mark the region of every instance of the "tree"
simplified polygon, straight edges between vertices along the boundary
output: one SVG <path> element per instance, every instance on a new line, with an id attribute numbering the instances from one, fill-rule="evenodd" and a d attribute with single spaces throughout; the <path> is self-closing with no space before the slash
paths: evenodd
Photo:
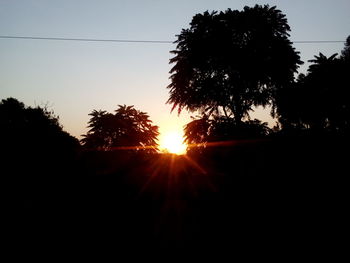
<path id="1" fill-rule="evenodd" d="M 341 56 L 337 58 L 337 54 L 327 57 L 321 53 L 312 60 L 310 60 L 311 64 L 306 75 L 300 75 L 296 83 L 285 89 L 280 91 L 277 101 L 278 106 L 277 111 L 279 119 L 284 129 L 293 128 L 310 130 L 319 132 L 329 131 L 338 133 L 341 132 L 348 132 L 350 128 L 350 65 L 347 56 L 348 45 L 346 44 Z"/>
<path id="2" fill-rule="evenodd" d="M 59 118 L 46 108 L 38 107 L 27 107 L 16 99 L 12 98 L 7 99 L 3 99 L 0 103 L 0 138 L 3 152 L 17 150 L 19 155 L 22 152 L 47 152 L 45 153 L 41 153 L 43 158 L 46 155 L 53 154 L 57 155 L 61 150 L 64 151 L 69 148 L 79 147 L 78 140 L 65 132 L 59 122 Z"/>
<path id="3" fill-rule="evenodd" d="M 342 54 L 342 58 L 345 59 L 349 61 L 350 59 L 350 35 L 349 35 L 346 40 L 344 50 L 343 48 Z"/>
<path id="4" fill-rule="evenodd" d="M 86 148 L 90 148 L 102 150 L 111 150 L 117 147 L 125 147 L 125 149 L 132 149 L 137 150 L 144 149 L 150 152 L 155 152 L 157 145 L 158 127 L 154 126 L 146 113 L 136 110 L 133 106 L 119 105 L 119 108 L 115 112 L 115 114 L 109 113 L 105 111 L 97 111 L 95 110 L 89 114 L 91 118 L 88 126 L 89 130 L 81 141 Z"/>
<path id="5" fill-rule="evenodd" d="M 47 211 L 47 207 L 55 207 L 54 202 L 59 199 L 64 198 L 67 193 L 66 188 L 76 176 L 76 160 L 80 145 L 78 140 L 63 130 L 62 126 L 59 123 L 59 118 L 45 107 L 27 107 L 16 99 L 11 98 L 1 100 L 0 105 L 0 146 L 1 169 L 2 177 L 6 182 L 5 184 L 9 194 L 9 201 L 15 210 L 23 208 L 24 201 L 34 202 L 36 206 L 42 205 L 43 211 Z"/>
<path id="6" fill-rule="evenodd" d="M 177 107 L 179 113 L 184 109 L 192 112 L 197 111 L 202 115 L 210 118 L 213 114 L 233 119 L 238 126 L 244 117 L 249 117 L 249 112 L 253 106 L 263 105 L 261 106 L 274 105 L 276 91 L 294 81 L 294 74 L 301 63 L 300 58 L 288 38 L 290 29 L 284 14 L 275 7 L 257 5 L 253 7 L 244 7 L 243 11 L 229 9 L 224 12 L 206 12 L 194 16 L 189 29 L 183 29 L 176 42 L 178 47 L 170 53 L 175 55 L 169 62 L 175 64 L 171 70 L 171 82 L 169 86 L 170 96 L 168 103 L 173 104 L 172 111 Z"/>

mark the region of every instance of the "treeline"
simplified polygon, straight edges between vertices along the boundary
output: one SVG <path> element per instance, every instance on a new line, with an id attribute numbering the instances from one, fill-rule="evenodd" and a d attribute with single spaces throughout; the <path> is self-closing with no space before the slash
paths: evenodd
<path id="1" fill-rule="evenodd" d="M 233 244 L 238 250 L 248 252 L 252 246 L 262 253 L 292 253 L 296 256 L 305 253 L 319 253 L 320 249 L 330 251 L 342 245 L 337 233 L 342 233 L 345 217 L 347 174 L 347 158 L 346 151 L 350 144 L 347 136 L 285 136 L 250 136 L 244 139 L 231 140 L 229 144 L 208 144 L 202 152 L 191 151 L 188 156 L 175 157 L 168 154 L 156 154 L 132 148 L 125 149 L 115 148 L 94 150 L 79 145 L 78 141 L 65 133 L 50 113 L 37 109 L 38 115 L 48 120 L 43 124 L 45 136 L 28 136 L 34 133 L 31 114 L 19 114 L 21 121 L 7 120 L 5 127 L 20 127 L 29 134 L 21 134 L 23 138 L 11 142 L 19 133 L 7 131 L 7 147 L 1 148 L 2 160 L 2 176 L 5 180 L 6 196 L 5 202 L 10 209 L 10 223 L 6 224 L 10 242 L 25 250 L 39 246 L 49 253 L 57 253 L 57 245 L 64 243 L 67 247 L 97 249 L 114 249 L 146 251 L 158 246 L 163 252 L 186 251 L 199 253 L 204 249 L 209 250 L 229 249 Z M 23 113 L 35 110 L 17 102 L 12 104 Z M 0 110 L 3 115 L 3 106 L 15 100 L 9 99 L 1 103 Z M 61 140 L 59 145 L 50 142 L 47 138 Z M 18 237 L 22 243 L 18 246 Z"/>

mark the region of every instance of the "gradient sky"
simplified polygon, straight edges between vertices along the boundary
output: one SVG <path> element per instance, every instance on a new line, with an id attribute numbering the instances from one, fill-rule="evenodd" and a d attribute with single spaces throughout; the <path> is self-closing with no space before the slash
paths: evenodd
<path id="1" fill-rule="evenodd" d="M 173 129 L 180 128 L 189 121 L 189 115 L 184 112 L 179 117 L 176 112 L 170 113 L 171 106 L 165 104 L 168 98 L 169 71 L 171 67 L 168 63 L 171 56 L 168 52 L 175 48 L 175 44 L 80 42 L 0 39 L 0 99 L 15 97 L 29 106 L 47 106 L 58 115 L 65 130 L 78 138 L 87 131 L 88 114 L 95 109 L 102 109 L 111 112 L 115 110 L 118 104 L 134 105 L 137 109 L 147 112 L 155 124 L 160 126 L 162 132 Z M 0 0 L 0 35 L 54 37 L 151 40 L 167 40 L 174 41 L 182 28 L 186 28 L 194 15 L 209 10 L 241 9 L 246 5 L 265 4 L 276 5 L 287 17 L 291 30 L 291 40 L 345 40 L 350 33 L 350 0 L 243 1 L 233 0 L 170 0 L 116 0 L 112 1 L 102 0 L 89 1 L 85 0 L 21 0 Z M 332 43 L 330 44 L 295 44 L 296 49 L 301 52 L 301 58 L 305 62 L 321 52 L 328 56 L 341 51 L 344 43 Z M 257 110 L 253 116 L 266 121 L 271 121 L 267 111 Z M 299 71 L 304 72 L 307 68 L 307 62 Z"/>

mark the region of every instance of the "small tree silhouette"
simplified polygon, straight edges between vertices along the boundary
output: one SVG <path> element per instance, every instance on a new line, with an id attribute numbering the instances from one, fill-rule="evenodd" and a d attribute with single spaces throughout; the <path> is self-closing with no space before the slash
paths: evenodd
<path id="1" fill-rule="evenodd" d="M 59 118 L 46 108 L 38 107 L 27 107 L 16 99 L 12 98 L 1 100 L 0 105 L 0 138 L 2 147 L 2 150 L 6 149 L 11 151 L 15 150 L 21 152 L 27 151 L 30 152 L 48 151 L 46 153 L 51 153 L 57 155 L 66 149 L 71 148 L 78 147 L 79 145 L 78 141 L 63 130 L 62 126 L 59 123 Z M 40 152 L 44 156 L 45 152 Z"/>
<path id="2" fill-rule="evenodd" d="M 349 35 L 346 40 L 344 50 L 343 48 L 342 54 L 342 58 L 345 59 L 349 61 L 350 59 L 350 35 Z"/>
<path id="3" fill-rule="evenodd" d="M 136 150 L 144 149 L 149 152 L 153 152 L 156 151 L 157 144 L 156 142 L 158 134 L 158 127 L 154 126 L 146 113 L 136 110 L 133 106 L 119 105 L 119 107 L 114 114 L 99 110 L 99 111 L 94 110 L 93 112 L 89 114 L 91 118 L 88 126 L 89 130 L 81 141 L 86 148 L 91 148 L 101 150 L 111 150 L 120 147 L 124 147 Z"/>

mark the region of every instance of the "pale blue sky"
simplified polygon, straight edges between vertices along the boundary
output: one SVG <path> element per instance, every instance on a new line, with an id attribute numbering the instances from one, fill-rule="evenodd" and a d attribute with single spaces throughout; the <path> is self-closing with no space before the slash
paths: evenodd
<path id="1" fill-rule="evenodd" d="M 175 112 L 170 115 L 170 105 L 164 105 L 169 95 L 166 87 L 169 83 L 169 51 L 176 47 L 172 44 L 107 43 L 75 42 L 0 39 L 0 99 L 14 97 L 29 105 L 49 105 L 60 117 L 60 121 L 66 130 L 75 136 L 85 133 L 89 113 L 94 109 L 103 109 L 111 112 L 120 104 L 134 105 L 138 109 L 148 112 L 151 118 L 163 131 L 172 127 L 180 127 L 189 120 L 185 113 L 178 117 Z M 291 30 L 291 40 L 345 40 L 350 33 L 350 0 L 271 1 L 203 0 L 181 0 L 173 1 L 149 0 L 139 1 L 133 0 L 117 1 L 97 0 L 93 1 L 65 0 L 56 1 L 42 0 L 0 0 L 0 35 L 56 37 L 153 40 L 175 40 L 175 35 L 180 33 L 182 28 L 187 28 L 194 14 L 208 10 L 242 9 L 245 5 L 264 4 L 275 5 L 286 14 Z M 329 55 L 339 52 L 343 47 L 342 43 L 330 44 L 295 44 L 296 49 L 300 51 L 302 60 L 306 62 L 319 52 Z M 257 117 L 265 120 L 269 120 L 263 111 L 257 111 Z M 306 65 L 300 70 L 305 71 Z"/>

